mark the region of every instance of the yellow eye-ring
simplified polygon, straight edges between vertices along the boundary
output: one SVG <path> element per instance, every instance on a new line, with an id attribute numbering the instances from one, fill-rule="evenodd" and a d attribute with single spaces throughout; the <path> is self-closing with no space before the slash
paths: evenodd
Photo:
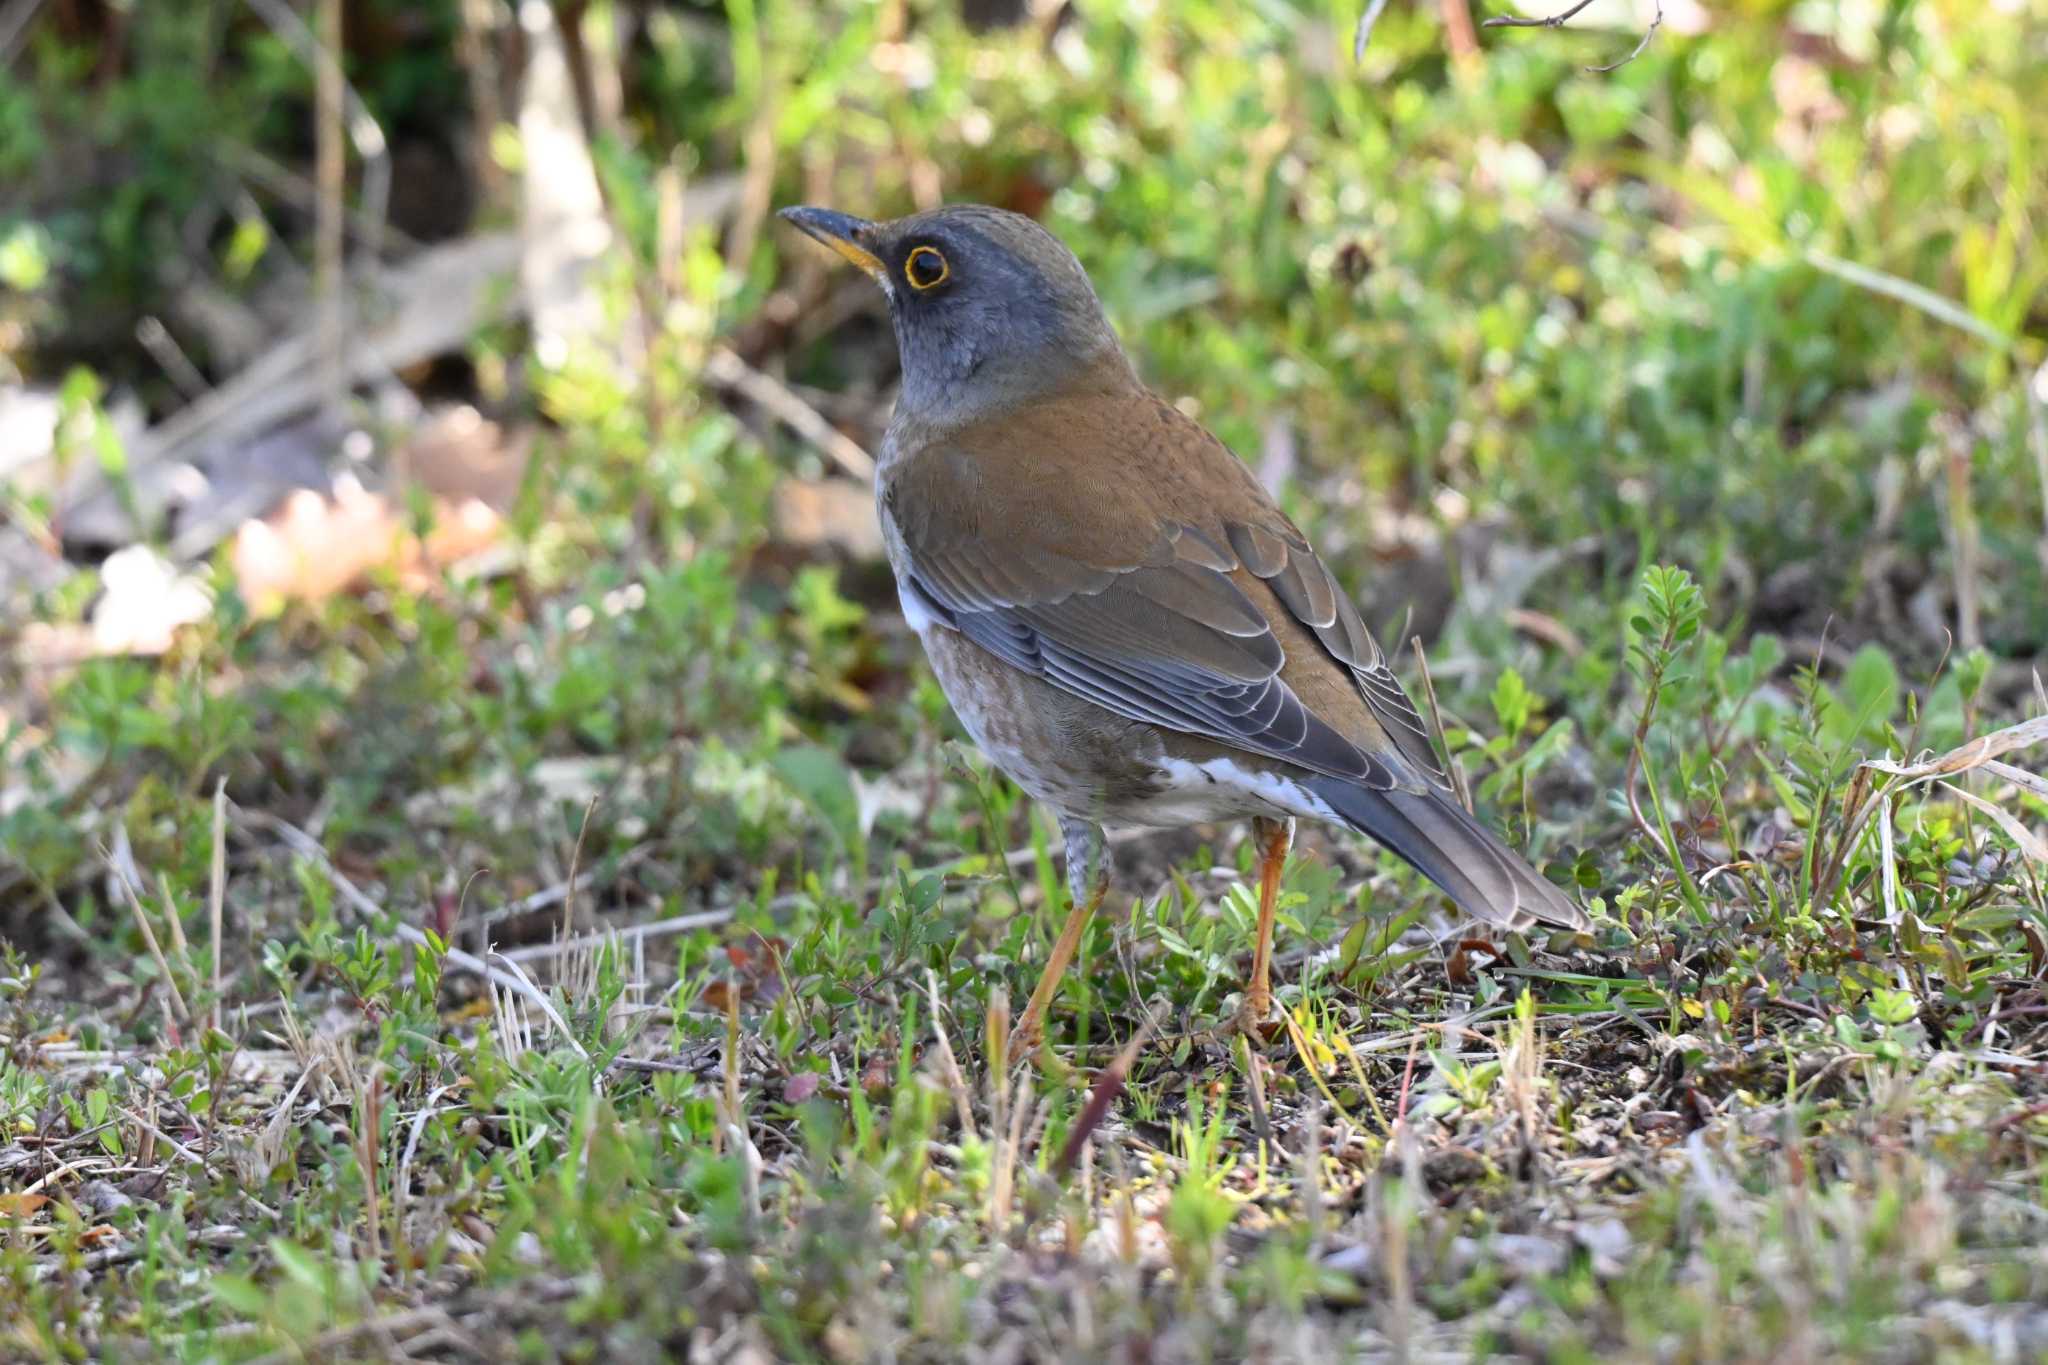
<path id="1" fill-rule="evenodd" d="M 911 251 L 905 261 L 904 270 L 906 279 L 913 288 L 922 291 L 933 289 L 945 281 L 950 273 L 946 259 L 937 249 L 927 245 L 919 245 Z"/>

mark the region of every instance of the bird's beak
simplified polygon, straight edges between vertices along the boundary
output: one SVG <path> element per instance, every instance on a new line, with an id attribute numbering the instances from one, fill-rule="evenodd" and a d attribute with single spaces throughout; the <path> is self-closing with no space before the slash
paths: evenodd
<path id="1" fill-rule="evenodd" d="M 861 239 L 873 232 L 874 224 L 838 211 L 810 206 L 783 208 L 779 215 L 819 242 L 829 247 L 879 282 L 883 281 L 885 272 L 880 260 L 861 244 Z"/>

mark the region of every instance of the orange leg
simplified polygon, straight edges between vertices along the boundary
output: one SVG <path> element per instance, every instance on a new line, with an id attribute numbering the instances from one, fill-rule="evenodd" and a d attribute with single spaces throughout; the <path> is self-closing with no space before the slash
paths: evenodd
<path id="1" fill-rule="evenodd" d="M 1088 923 L 1105 898 L 1109 886 L 1111 871 L 1100 827 L 1069 817 L 1060 821 L 1065 844 L 1071 910 L 1025 1010 L 1012 1031 L 1008 1061 L 1013 1063 L 1036 1047 L 1044 1019 Z"/>
<path id="2" fill-rule="evenodd" d="M 1043 1018 L 1056 994 L 1088 923 L 1104 899 L 1109 883 L 1103 877 L 1088 896 L 1074 905 L 1042 971 L 1037 985 L 1011 1036 L 1009 1061 L 1013 1063 L 1036 1047 L 1040 1036 Z"/>
<path id="3" fill-rule="evenodd" d="M 1290 849 L 1294 828 L 1293 819 L 1273 820 L 1258 816 L 1253 822 L 1254 837 L 1258 842 L 1260 857 L 1260 901 L 1252 970 L 1240 1011 L 1240 1022 L 1245 1025 L 1256 1026 L 1264 1023 L 1271 1007 L 1270 960 L 1277 901 L 1284 865 Z"/>

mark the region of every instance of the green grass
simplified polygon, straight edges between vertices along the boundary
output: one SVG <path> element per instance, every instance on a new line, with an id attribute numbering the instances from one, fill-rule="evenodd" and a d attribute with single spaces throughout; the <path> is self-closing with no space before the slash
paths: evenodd
<path id="1" fill-rule="evenodd" d="M 579 355 L 510 397 L 546 420 L 503 573 L 255 613 L 217 566 L 218 609 L 163 658 L 0 672 L 0 1355 L 64 1359 L 606 1358 L 993 1359 L 2016 1359 L 2048 1354 L 2048 911 L 2039 742 L 1943 775 L 1889 772 L 2048 712 L 2034 670 L 2048 633 L 2030 383 L 2048 354 L 2047 192 L 2029 94 L 2048 85 L 2048 11 L 1950 2 L 1834 14 L 1742 5 L 1604 75 L 1633 35 L 1490 31 L 1469 71 L 1448 62 L 1432 6 L 1391 6 L 1353 69 L 1347 7 L 1202 3 L 1080 11 L 1060 37 L 960 31 L 948 6 L 911 5 L 905 39 L 935 75 L 913 91 L 873 56 L 887 8 L 733 4 L 709 31 L 652 29 L 629 90 L 630 140 L 599 149 L 622 243 L 607 300 L 663 303 L 639 371 Z M 808 330 L 844 281 L 765 227 L 745 261 L 706 234 L 656 262 L 656 175 L 681 143 L 703 176 L 738 166 L 755 117 L 770 123 L 772 197 L 894 213 L 930 175 L 947 196 L 1036 204 L 1087 264 L 1146 374 L 1262 468 L 1394 645 L 1412 606 L 1450 748 L 1481 807 L 1595 910 L 1589 936 L 1468 939 L 1417 876 L 1333 834 L 1306 834 L 1287 875 L 1276 978 L 1289 1027 L 1259 1050 L 1214 1042 L 1250 959 L 1252 849 L 1229 828 L 1118 842 L 1120 903 L 1089 930 L 1032 1065 L 994 1064 L 1065 908 L 1053 831 L 960 741 L 879 568 L 771 537 L 777 482 L 829 473 L 815 451 L 699 381 L 707 346 L 769 331 L 748 355 L 816 396 L 888 375 L 874 314 Z M 94 262 L 70 219 L 38 232 L 56 267 L 15 320 L 54 337 Z M 48 43 L 0 116 L 54 130 L 74 100 Z M 41 599 L 1 596 L 0 640 L 87 609 L 91 577 Z M 1090 1128 L 1091 1087 L 1142 1034 L 1122 1087 Z M 1963 596 L 1977 604 L 1982 639 L 1952 643 Z M 480 354 L 519 363 L 523 339 L 490 335 Z M 465 963 L 503 951 L 496 990 Z"/>

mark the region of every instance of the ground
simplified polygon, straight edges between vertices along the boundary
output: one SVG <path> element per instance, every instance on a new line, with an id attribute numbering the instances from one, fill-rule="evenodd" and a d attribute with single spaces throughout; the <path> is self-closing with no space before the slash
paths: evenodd
<path id="1" fill-rule="evenodd" d="M 1668 14 L 1631 62 L 1644 27 L 1458 31 L 1429 6 L 1388 8 L 1354 64 L 1351 9 L 1197 4 L 1070 9 L 1056 26 L 967 32 L 946 6 L 750 5 L 648 23 L 626 66 L 625 116 L 594 151 L 613 246 L 589 284 L 604 325 L 561 347 L 519 321 L 479 323 L 457 363 L 402 377 L 427 395 L 453 383 L 511 462 L 478 537 L 330 582 L 253 572 L 238 544 L 179 567 L 203 593 L 190 622 L 148 649 L 92 635 L 115 574 L 38 493 L 0 503 L 62 569 L 0 595 L 0 1355 L 30 1359 L 2013 1360 L 2048 1358 L 2048 805 L 2044 508 L 2048 487 L 2048 188 L 2026 102 L 2048 77 L 2040 4 Z M 1221 1040 L 1250 958 L 1253 851 L 1242 828 L 1119 834 L 1117 894 L 1088 934 L 1033 1057 L 998 1062 L 1066 906 L 1055 830 L 963 743 L 896 608 L 857 475 L 887 410 L 894 349 L 866 282 L 775 231 L 766 209 L 802 197 L 881 215 L 943 195 L 1034 210 L 1077 250 L 1147 378 L 1251 461 L 1368 610 L 1481 813 L 1590 908 L 1592 931 L 1526 937 L 1477 931 L 1416 875 L 1355 838 L 1306 828 L 1285 876 L 1272 1036 Z M 54 211 L 0 222 L 0 272 L 47 252 L 56 273 L 0 305 L 0 344 L 30 378 L 89 354 L 107 372 L 65 386 L 66 430 L 102 456 L 127 342 L 79 332 L 120 254 Z M 37 40 L 0 113 L 56 149 L 75 128 L 170 159 L 205 105 L 167 60 L 105 126 L 71 119 L 66 32 Z M 390 542 L 437 507 L 381 444 L 360 468 L 389 503 L 315 499 L 262 535 Z M 401 134 L 440 87 L 359 55 L 354 77 Z M 261 275 L 284 255 L 224 225 L 211 260 Z M 522 167 L 509 122 L 490 145 L 501 177 Z M 169 51 L 186 21 L 137 13 Z M 153 416 L 184 400 L 135 378 Z"/>

